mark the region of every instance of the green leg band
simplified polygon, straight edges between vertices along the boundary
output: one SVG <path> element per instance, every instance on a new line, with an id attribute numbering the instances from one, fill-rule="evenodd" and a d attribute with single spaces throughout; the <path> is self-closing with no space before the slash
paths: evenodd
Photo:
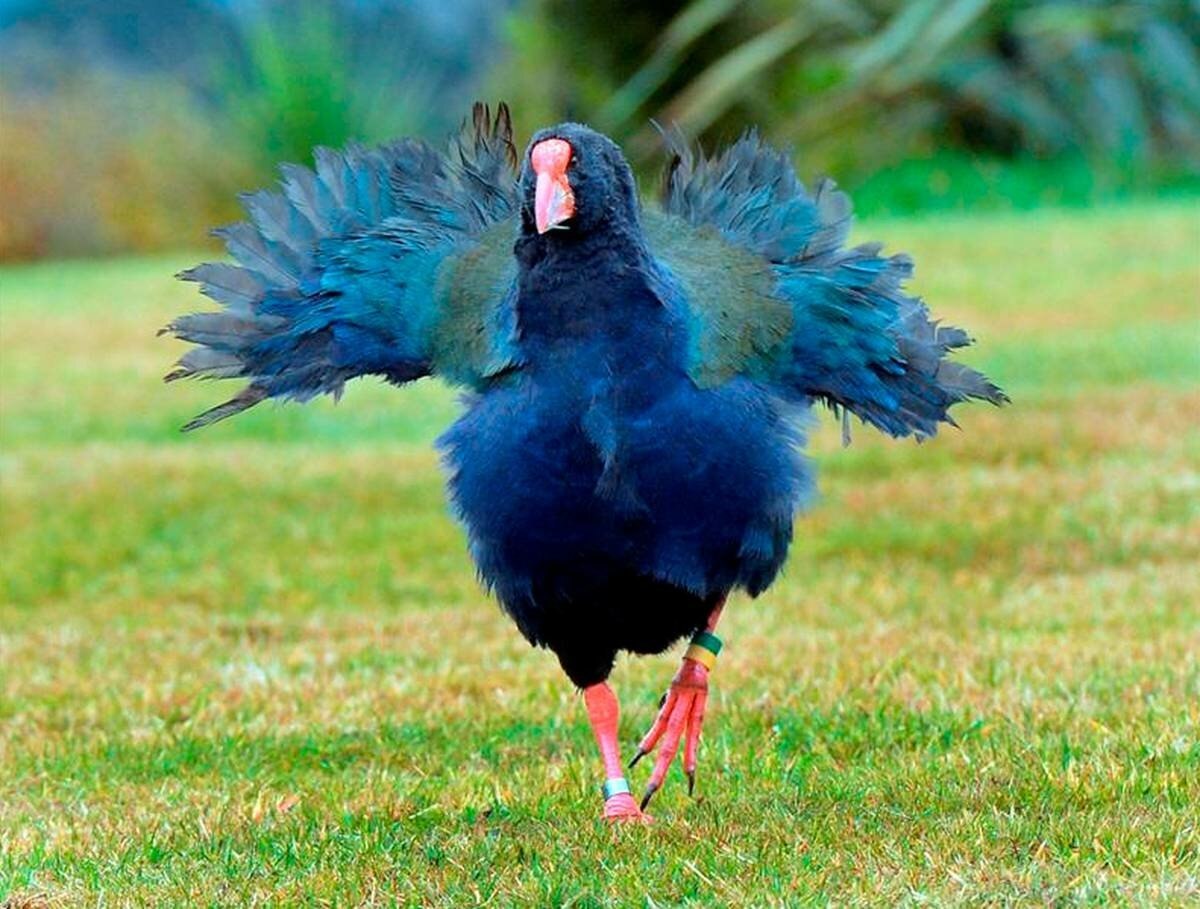
<path id="1" fill-rule="evenodd" d="M 699 631 L 691 638 L 691 643 L 709 651 L 715 656 L 719 655 L 723 646 L 721 639 L 711 632 L 707 631 Z"/>

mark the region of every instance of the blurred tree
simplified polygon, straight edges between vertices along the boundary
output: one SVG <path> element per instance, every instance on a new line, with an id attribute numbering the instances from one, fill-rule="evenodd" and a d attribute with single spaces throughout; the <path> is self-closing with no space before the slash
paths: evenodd
<path id="1" fill-rule="evenodd" d="M 650 120 L 673 124 L 712 145 L 758 123 L 772 140 L 798 148 L 802 173 L 834 173 L 867 210 L 1084 201 L 1134 189 L 1172 185 L 1178 174 L 1200 176 L 1200 0 L 677 0 L 638 5 L 616 0 L 251 0 L 0 0 L 0 96 L 5 118 L 0 143 L 0 257 L 62 250 L 91 251 L 196 243 L 213 213 L 233 216 L 233 192 L 272 181 L 278 160 L 309 161 L 313 146 L 447 133 L 475 97 L 512 102 L 521 134 L 566 117 L 586 120 L 621 141 L 640 170 L 659 167 L 659 142 Z"/>
<path id="2" fill-rule="evenodd" d="M 1147 0 L 1122 3 L 1097 0 L 825 0 L 804 4 L 774 0 L 704 0 L 641 6 L 630 16 L 614 1 L 530 0 L 512 26 L 514 56 L 497 80 L 544 118 L 552 110 L 591 112 L 592 122 L 629 144 L 636 159 L 648 160 L 657 144 L 649 119 L 675 123 L 692 136 L 729 136 L 747 123 L 762 123 L 774 138 L 799 144 L 808 159 L 839 173 L 861 173 L 946 146 L 1001 156 L 1084 155 L 1100 170 L 1162 167 L 1200 170 L 1200 6 L 1187 0 Z M 596 41 L 593 36 L 613 34 L 616 21 L 620 39 Z"/>

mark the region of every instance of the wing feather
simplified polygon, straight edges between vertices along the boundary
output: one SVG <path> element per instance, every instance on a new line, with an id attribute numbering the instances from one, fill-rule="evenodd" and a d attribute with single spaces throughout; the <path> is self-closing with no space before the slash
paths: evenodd
<path id="1" fill-rule="evenodd" d="M 971 342 L 965 331 L 933 322 L 925 305 L 902 289 L 912 270 L 912 260 L 903 255 L 884 256 L 878 243 L 846 248 L 852 218 L 850 200 L 829 180 L 820 181 L 810 194 L 796 176 L 789 158 L 749 133 L 713 159 L 696 154 L 674 134 L 665 135 L 671 155 L 658 208 L 643 215 L 650 247 L 661 265 L 664 296 L 677 302 L 694 329 L 689 372 L 702 387 L 742 374 L 772 383 L 789 395 L 822 401 L 840 412 L 848 411 L 892 435 L 932 436 L 940 423 L 954 423 L 947 412 L 952 405 L 973 398 L 999 404 L 1008 400 L 1002 391 L 979 373 L 946 357 Z"/>
<path id="2" fill-rule="evenodd" d="M 185 354 L 167 377 L 247 378 L 251 382 L 231 400 L 200 415 L 185 428 L 198 428 L 242 411 L 270 397 L 305 400 L 324 393 L 339 395 L 347 380 L 372 373 L 398 383 L 435 373 L 453 382 L 475 387 L 516 365 L 512 246 L 516 228 L 516 172 L 509 111 L 504 104 L 494 114 L 481 103 L 445 153 L 422 142 L 404 140 L 371 150 L 354 144 L 343 150 L 316 149 L 314 170 L 288 164 L 282 168 L 282 192 L 262 191 L 242 197 L 251 220 L 220 229 L 234 263 L 207 263 L 181 273 L 224 308 L 180 317 L 164 330 L 198 346 Z"/>

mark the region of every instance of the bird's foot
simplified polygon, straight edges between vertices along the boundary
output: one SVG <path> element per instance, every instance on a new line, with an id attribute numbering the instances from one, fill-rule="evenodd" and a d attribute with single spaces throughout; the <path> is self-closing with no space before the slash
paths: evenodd
<path id="1" fill-rule="evenodd" d="M 689 781 L 689 795 L 694 791 L 697 751 L 707 701 L 709 668 L 694 660 L 685 656 L 682 666 L 671 683 L 655 722 L 640 744 L 630 767 L 652 751 L 661 739 L 661 745 L 640 808 L 644 810 L 652 797 L 662 786 L 668 769 L 678 753 L 681 740 L 685 741 L 683 760 L 684 769 Z"/>
<path id="2" fill-rule="evenodd" d="M 632 795 L 626 792 L 614 795 L 605 801 L 603 815 L 603 819 L 611 823 L 650 823 L 652 818 L 641 810 Z"/>

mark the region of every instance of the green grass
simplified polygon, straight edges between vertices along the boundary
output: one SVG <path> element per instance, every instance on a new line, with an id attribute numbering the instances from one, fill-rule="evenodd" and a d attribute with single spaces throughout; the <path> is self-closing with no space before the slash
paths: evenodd
<path id="1" fill-rule="evenodd" d="M 399 391 L 362 382 L 341 403 L 262 409 L 198 435 L 181 437 L 175 428 L 229 388 L 158 383 L 179 347 L 152 335 L 170 316 L 198 304 L 193 290 L 169 279 L 185 258 L 37 265 L 0 271 L 0 529 L 0 897 L 15 905 L 502 905 L 1195 904 L 1200 894 L 1200 225 L 1194 207 L 1160 204 L 1106 210 L 873 222 L 860 229 L 916 254 L 919 289 L 948 320 L 969 326 L 981 343 L 969 356 L 1010 390 L 1013 407 L 963 409 L 962 428 L 924 445 L 890 442 L 860 428 L 846 451 L 827 422 L 814 439 L 824 499 L 802 520 L 786 578 L 756 603 L 739 597 L 728 609 L 694 801 L 673 771 L 649 829 L 608 830 L 599 821 L 599 768 L 580 702 L 548 653 L 531 650 L 476 586 L 459 531 L 446 516 L 432 437 L 454 412 L 453 394 L 432 384 Z M 612 680 L 624 698 L 623 739 L 630 744 L 649 722 L 679 654 L 620 662 Z"/>
<path id="2" fill-rule="evenodd" d="M 1006 158 L 941 149 L 926 156 L 911 156 L 888 167 L 879 167 L 844 184 L 854 198 L 856 211 L 867 216 L 932 214 L 936 212 L 1008 212 L 1032 210 L 1047 207 L 1083 207 L 1101 204 L 1126 203 L 1141 199 L 1171 197 L 1196 204 L 1200 189 L 1200 171 L 1194 166 L 1148 166 L 1143 162 L 1092 161 L 1070 154 L 1048 159 L 1025 157 Z"/>

